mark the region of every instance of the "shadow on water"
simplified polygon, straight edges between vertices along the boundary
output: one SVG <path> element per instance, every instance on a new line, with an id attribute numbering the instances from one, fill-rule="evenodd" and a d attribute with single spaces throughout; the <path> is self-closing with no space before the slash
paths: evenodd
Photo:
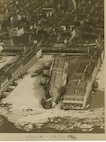
<path id="1" fill-rule="evenodd" d="M 26 132 L 15 127 L 13 123 L 9 122 L 6 118 L 0 115 L 0 133 L 24 133 Z"/>

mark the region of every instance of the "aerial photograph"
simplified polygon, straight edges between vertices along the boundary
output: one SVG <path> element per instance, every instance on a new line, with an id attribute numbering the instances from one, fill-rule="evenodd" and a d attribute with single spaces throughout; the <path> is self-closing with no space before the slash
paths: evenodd
<path id="1" fill-rule="evenodd" d="M 0 0 L 0 133 L 53 133 L 51 134 L 60 133 L 72 133 L 83 134 L 87 133 L 96 134 L 105 134 L 105 102 L 104 59 L 105 55 L 104 50 L 104 0 Z"/>

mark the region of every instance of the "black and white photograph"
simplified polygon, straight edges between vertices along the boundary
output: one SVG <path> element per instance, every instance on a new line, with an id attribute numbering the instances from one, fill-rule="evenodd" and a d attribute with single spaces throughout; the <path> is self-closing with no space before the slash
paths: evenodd
<path id="1" fill-rule="evenodd" d="M 77 140 L 77 134 L 83 136 L 87 134 L 90 136 L 95 134 L 100 136 L 105 135 L 105 61 L 104 38 L 104 0 L 0 0 L 0 135 L 5 134 L 26 134 L 26 138 L 33 139 L 49 139 L 50 134 L 52 140 L 64 139 L 68 140 L 70 139 Z M 29 136 L 34 133 L 33 137 Z M 67 136 L 65 139 L 65 133 Z M 90 137 L 87 138 L 89 141 Z"/>

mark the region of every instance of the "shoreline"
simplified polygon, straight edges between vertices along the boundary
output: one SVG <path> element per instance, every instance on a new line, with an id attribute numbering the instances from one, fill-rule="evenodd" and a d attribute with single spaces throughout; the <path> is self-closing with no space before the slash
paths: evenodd
<path id="1" fill-rule="evenodd" d="M 27 132 L 32 132 L 34 128 L 35 128 L 40 131 L 44 124 L 48 123 L 52 124 L 50 123 L 57 117 L 61 117 L 62 120 L 65 117 L 70 117 L 70 120 L 77 118 L 75 122 L 76 124 L 79 119 L 85 119 L 85 121 L 89 119 L 96 120 L 97 118 L 103 122 L 101 124 L 104 128 L 104 105 L 102 100 L 101 106 L 94 107 L 94 106 L 87 110 L 79 110 L 81 111 L 75 110 L 71 110 L 67 111 L 63 110 L 60 109 L 61 101 L 54 109 L 50 109 L 48 110 L 43 108 L 40 103 L 41 99 L 45 93 L 43 89 L 40 85 L 40 76 L 37 76 L 33 78 L 31 78 L 31 74 L 29 73 L 32 73 L 43 65 L 44 62 L 49 61 L 52 59 L 52 56 L 49 56 L 49 55 L 42 58 L 30 69 L 28 74 L 24 79 L 20 81 L 19 85 L 15 88 L 15 90 L 11 92 L 11 94 L 1 101 L 2 106 L 4 103 L 4 107 L 0 107 L 0 113 L 8 119 L 8 121 L 13 122 L 17 129 L 18 128 L 24 130 Z M 104 63 L 103 63 L 100 70 L 102 70 L 98 73 L 97 77 L 100 80 L 102 80 L 103 68 Z M 101 99 L 100 94 L 103 94 L 104 96 L 103 90 L 105 89 L 101 89 L 101 86 L 96 93 L 100 92 L 99 93 L 97 96 L 100 100 Z M 94 95 L 94 102 L 97 106 L 98 103 L 95 103 L 95 100 L 98 101 L 98 98 L 97 100 L 95 99 L 96 95 Z M 102 86 L 103 81 L 97 82 Z M 94 122 L 96 123 L 97 126 L 98 124 L 98 122 Z M 91 122 L 87 121 L 88 124 Z"/>

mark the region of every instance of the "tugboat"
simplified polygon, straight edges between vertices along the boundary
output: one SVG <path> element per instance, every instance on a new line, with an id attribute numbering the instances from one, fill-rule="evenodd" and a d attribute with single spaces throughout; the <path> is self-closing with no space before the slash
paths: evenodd
<path id="1" fill-rule="evenodd" d="M 92 86 L 92 90 L 95 91 L 97 90 L 98 86 L 98 82 L 96 81 L 95 80 Z"/>

